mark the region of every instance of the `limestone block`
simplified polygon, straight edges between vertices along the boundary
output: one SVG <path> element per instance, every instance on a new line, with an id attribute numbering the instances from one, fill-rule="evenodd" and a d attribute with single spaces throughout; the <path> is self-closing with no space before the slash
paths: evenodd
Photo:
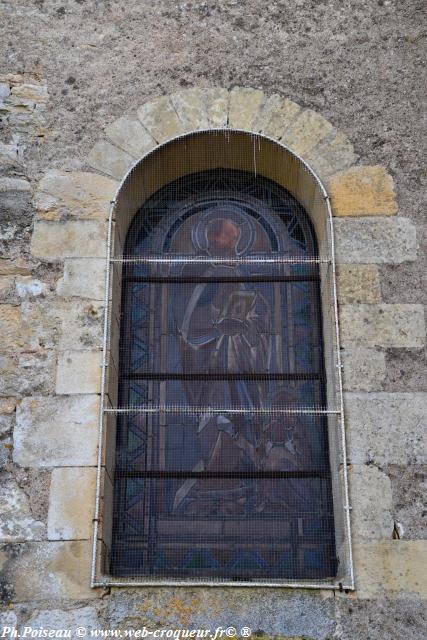
<path id="1" fill-rule="evenodd" d="M 14 431 L 14 461 L 21 466 L 38 467 L 73 466 L 92 466 L 96 464 L 97 441 L 97 427 L 99 403 L 99 397 L 92 395 L 66 397 L 40 397 L 24 398 L 17 409 L 16 424 Z"/>
<path id="2" fill-rule="evenodd" d="M 26 494 L 12 478 L 2 482 L 2 488 L 0 496 L 0 542 L 18 542 L 30 540 L 39 540 L 43 538 L 45 533 L 45 525 L 41 522 L 37 521 L 32 517 L 29 500 Z"/>
<path id="3" fill-rule="evenodd" d="M 65 540 L 90 539 L 93 532 L 93 522 L 95 503 L 96 481 L 96 468 L 69 467 L 53 469 L 52 474 L 49 498 L 48 527 L 48 540 Z"/>
<path id="4" fill-rule="evenodd" d="M 330 179 L 328 185 L 333 213 L 336 216 L 363 216 L 392 215 L 397 213 L 398 209 L 393 179 L 382 166 L 358 166 L 338 173 Z"/>
<path id="5" fill-rule="evenodd" d="M 106 225 L 94 220 L 68 221 L 63 222 L 39 220 L 35 222 L 31 245 L 31 252 L 35 257 L 49 261 L 61 260 L 67 257 L 103 257 L 106 252 Z"/>
<path id="6" fill-rule="evenodd" d="M 228 120 L 229 98 L 229 93 L 227 89 L 218 87 L 212 87 L 214 88 L 203 89 L 206 111 L 209 125 L 214 128 L 226 127 Z"/>
<path id="7" fill-rule="evenodd" d="M 125 151 L 136 159 L 142 157 L 156 146 L 156 142 L 136 117 L 123 116 L 118 119 L 106 127 L 105 131 L 106 135 L 111 142 L 121 149 Z"/>
<path id="8" fill-rule="evenodd" d="M 0 193 L 3 193 L 11 191 L 13 192 L 18 191 L 31 192 L 31 184 L 27 180 L 19 178 L 3 177 L 0 180 Z"/>
<path id="9" fill-rule="evenodd" d="M 48 100 L 48 95 L 47 86 L 44 84 L 38 85 L 25 83 L 19 85 L 13 86 L 11 92 L 12 96 L 18 97 L 32 102 L 41 103 L 46 103 Z"/>
<path id="10" fill-rule="evenodd" d="M 341 341 L 344 346 L 353 345 L 359 345 L 369 347 L 398 347 L 402 348 L 421 347 L 425 344 L 425 327 L 423 306 L 410 304 L 361 304 L 357 305 L 341 305 L 339 316 L 341 331 Z"/>
<path id="11" fill-rule="evenodd" d="M 60 296 L 67 297 L 75 297 L 88 298 L 94 300 L 104 300 L 105 274 L 105 260 L 86 258 L 80 259 L 76 258 L 74 259 L 66 259 L 64 262 L 64 276 L 58 281 L 57 292 Z"/>
<path id="12" fill-rule="evenodd" d="M 0 259 L 0 276 L 7 276 L 20 274 L 23 275 L 27 275 L 31 274 L 31 265 L 27 263 L 20 259 L 12 260 L 4 259 Z"/>
<path id="13" fill-rule="evenodd" d="M 36 611 L 32 615 L 20 629 L 21 637 L 25 637 L 24 635 L 26 626 L 34 630 L 43 629 L 51 631 L 56 631 L 61 629 L 65 629 L 71 632 L 70 638 L 74 640 L 79 637 L 76 633 L 77 628 L 83 628 L 89 636 L 92 630 L 99 629 L 100 625 L 96 610 L 92 607 L 81 607 L 81 608 L 64 611 L 57 609 Z"/>
<path id="14" fill-rule="evenodd" d="M 0 300 L 5 300 L 13 296 L 15 287 L 15 278 L 12 276 L 0 276 Z"/>
<path id="15" fill-rule="evenodd" d="M 56 379 L 56 393 L 60 395 L 63 394 L 83 394 L 100 393 L 101 389 L 101 351 L 87 351 L 66 351 L 58 355 L 58 365 Z"/>
<path id="16" fill-rule="evenodd" d="M 292 149 L 295 153 L 304 157 L 311 150 L 321 141 L 327 136 L 332 133 L 333 128 L 331 124 L 319 114 L 311 110 L 305 110 L 299 115 L 291 126 L 286 129 L 281 139 L 281 142 Z"/>
<path id="17" fill-rule="evenodd" d="M 135 158 L 131 155 L 107 141 L 101 140 L 94 145 L 87 158 L 87 161 L 90 166 L 101 172 L 120 180 L 124 177 L 130 168 L 135 163 Z"/>
<path id="18" fill-rule="evenodd" d="M 12 414 L 15 410 L 17 402 L 17 399 L 13 397 L 0 397 L 0 414 L 6 414 L 4 415 Z"/>
<path id="19" fill-rule="evenodd" d="M 144 126 L 155 140 L 160 143 L 184 133 L 186 129 L 177 114 L 168 96 L 164 96 L 146 103 L 137 109 L 137 113 L 138 117 Z"/>
<path id="20" fill-rule="evenodd" d="M 109 214 L 110 205 L 119 184 L 110 178 L 93 173 L 76 171 L 70 172 L 51 170 L 40 181 L 32 203 L 38 209 L 40 216 L 53 217 L 49 214 L 65 215 L 83 219 L 97 219 L 103 221 L 107 219 Z"/>
<path id="21" fill-rule="evenodd" d="M 351 303 L 376 303 L 381 301 L 380 275 L 378 267 L 373 265 L 363 265 L 341 264 L 337 269 L 337 287 L 338 301 L 340 304 Z"/>
<path id="22" fill-rule="evenodd" d="M 372 598 L 387 595 L 398 595 L 404 593 L 406 597 L 410 595 L 427 598 L 427 573 L 425 569 L 425 560 L 427 553 L 427 540 L 414 540 L 410 541 L 393 540 L 359 543 L 354 544 L 354 552 L 356 576 L 356 586 L 358 598 Z"/>
<path id="23" fill-rule="evenodd" d="M 386 365 L 384 352 L 375 349 L 360 347 L 355 347 L 343 350 L 341 354 L 343 366 L 343 386 L 345 390 L 362 391 L 380 391 L 386 374 Z"/>
<path id="24" fill-rule="evenodd" d="M 258 115 L 259 111 L 264 103 L 265 97 L 263 92 L 259 90 L 248 88 L 237 87 L 230 92 L 229 121 L 229 125 L 234 128 L 252 131 Z"/>
<path id="25" fill-rule="evenodd" d="M 59 348 L 61 351 L 86 349 L 99 349 L 102 347 L 103 323 L 103 306 L 100 302 L 72 301 L 70 305 L 69 301 L 61 310 Z"/>
<path id="26" fill-rule="evenodd" d="M 10 304 L 0 304 L 0 334 L 2 338 L 0 347 L 1 351 L 25 348 L 29 342 L 29 336 L 28 329 L 24 325 L 22 318 L 21 308 Z"/>
<path id="27" fill-rule="evenodd" d="M 361 219 L 351 218 L 345 219 L 341 218 L 335 219 L 334 224 L 336 239 L 336 254 L 337 262 L 377 264 L 382 263 L 398 264 L 417 259 L 417 246 L 415 225 L 408 219 L 400 217 L 392 218 L 367 218 Z"/>
<path id="28" fill-rule="evenodd" d="M 6 583 L 14 585 L 13 602 L 32 602 L 49 601 L 53 599 L 74 600 L 84 600 L 102 597 L 103 589 L 90 589 L 91 545 L 90 541 L 51 541 L 49 542 L 29 542 L 16 549 L 10 546 L 3 551 L 7 558 L 4 568 L 4 578 Z"/>
<path id="29" fill-rule="evenodd" d="M 39 353 L 27 353 L 8 355 L 0 355 L 0 368 L 1 372 L 0 381 L 0 394 L 20 396 L 35 393 L 51 393 L 53 390 L 53 383 L 55 372 L 56 362 L 56 358 L 55 354 L 49 351 L 43 351 Z"/>
<path id="30" fill-rule="evenodd" d="M 372 462 L 379 466 L 387 464 L 397 464 L 405 467 L 408 463 L 420 464 L 427 464 L 427 442 L 425 436 L 425 421 L 427 413 L 427 394 L 423 393 L 345 393 L 346 420 L 349 446 L 348 451 L 350 463 L 359 464 Z"/>
<path id="31" fill-rule="evenodd" d="M 256 130 L 268 136 L 277 140 L 281 139 L 285 131 L 293 122 L 301 111 L 301 107 L 294 102 L 286 98 L 280 96 L 275 94 L 266 99 L 265 105 L 258 115 L 255 125 Z"/>
<path id="32" fill-rule="evenodd" d="M 358 159 L 351 142 L 344 134 L 338 131 L 332 140 L 320 143 L 309 153 L 304 158 L 322 180 L 325 181 L 330 176 L 334 174 L 338 171 L 354 164 Z"/>
<path id="33" fill-rule="evenodd" d="M 205 96 L 202 89 L 196 88 L 177 92 L 171 95 L 171 101 L 176 112 L 186 131 L 210 128 L 205 104 Z"/>
<path id="34" fill-rule="evenodd" d="M 392 509 L 392 496 L 391 481 L 387 475 L 372 465 L 363 465 L 358 464 L 350 466 L 349 475 L 350 499 L 352 507 L 351 518 L 353 540 L 357 541 L 383 539 L 391 540 L 394 523 L 391 513 Z"/>
<path id="35" fill-rule="evenodd" d="M 13 416 L 9 415 L 0 415 L 0 437 L 4 437 L 10 434 L 13 428 Z"/>

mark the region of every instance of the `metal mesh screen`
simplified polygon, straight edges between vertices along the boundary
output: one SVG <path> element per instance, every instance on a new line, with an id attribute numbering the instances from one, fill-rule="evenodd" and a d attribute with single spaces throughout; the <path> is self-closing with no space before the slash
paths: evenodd
<path id="1" fill-rule="evenodd" d="M 335 406 L 336 380 L 329 381 L 325 368 L 334 356 L 334 326 L 321 310 L 325 287 L 330 287 L 330 257 L 319 251 L 315 231 L 303 206 L 285 189 L 257 172 L 255 165 L 252 171 L 220 167 L 189 173 L 154 191 L 134 217 L 125 236 L 119 231 L 112 256 L 113 300 L 110 316 L 110 371 L 104 411 L 110 442 L 110 461 L 105 463 L 106 479 L 114 493 L 111 541 L 106 543 L 105 570 L 119 579 L 231 582 L 330 581 L 337 576 L 343 539 L 342 512 L 337 516 L 337 499 L 342 510 L 339 479 L 343 458 L 339 443 L 340 406 Z"/>

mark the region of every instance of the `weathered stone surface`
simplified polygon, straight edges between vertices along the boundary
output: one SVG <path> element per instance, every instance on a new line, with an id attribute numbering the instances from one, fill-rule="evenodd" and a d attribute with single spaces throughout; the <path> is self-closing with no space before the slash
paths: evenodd
<path id="1" fill-rule="evenodd" d="M 305 110 L 299 115 L 290 127 L 286 129 L 280 141 L 288 146 L 298 155 L 304 156 L 328 135 L 332 132 L 333 128 L 331 124 L 319 114 L 311 110 Z"/>
<path id="2" fill-rule="evenodd" d="M 228 121 L 229 93 L 227 89 L 218 87 L 203 89 L 206 108 L 206 111 L 209 125 L 214 128 L 226 126 Z"/>
<path id="3" fill-rule="evenodd" d="M 62 216 L 71 216 L 75 218 L 107 220 L 109 213 L 110 205 L 119 184 L 110 178 L 93 173 L 75 171 L 71 172 L 52 170 L 47 173 L 40 181 L 33 200 L 34 206 L 38 209 L 40 216 L 50 217 L 53 213 Z"/>
<path id="4" fill-rule="evenodd" d="M 425 343 L 425 328 L 423 305 L 359 304 L 361 305 L 341 305 L 339 316 L 342 342 L 343 346 L 356 345 L 371 347 L 422 347 Z"/>
<path id="5" fill-rule="evenodd" d="M 48 530 L 48 539 L 53 540 L 68 540 L 87 539 L 91 538 L 93 531 L 93 522 L 95 503 L 96 479 L 96 469 L 79 467 L 75 468 L 68 467 L 54 469 L 52 473 L 51 485 L 49 497 Z"/>
<path id="6" fill-rule="evenodd" d="M 25 353 L 18 355 L 0 355 L 0 369 L 2 373 L 0 377 L 0 394 L 11 395 L 26 395 L 32 393 L 49 393 L 53 391 L 53 385 L 54 373 L 56 365 L 56 356 L 53 352 L 29 353 Z"/>
<path id="7" fill-rule="evenodd" d="M 385 356 L 384 352 L 375 349 L 360 347 L 355 347 L 343 350 L 341 354 L 343 366 L 343 386 L 345 390 L 362 391 L 380 391 L 386 374 L 386 369 Z"/>
<path id="8" fill-rule="evenodd" d="M 229 125 L 234 128 L 252 131 L 260 109 L 264 103 L 265 97 L 263 92 L 259 90 L 247 88 L 237 87 L 230 92 L 229 119 Z"/>
<path id="9" fill-rule="evenodd" d="M 31 102 L 44 103 L 48 101 L 48 95 L 47 86 L 44 84 L 37 85 L 28 83 L 17 85 L 12 87 L 11 94 L 14 96 L 31 101 Z"/>
<path id="10" fill-rule="evenodd" d="M 427 414 L 427 394 L 423 393 L 345 393 L 345 400 L 346 419 L 349 445 L 348 450 L 348 455 L 350 463 L 363 464 L 371 462 L 377 465 L 393 464 L 406 465 L 410 462 L 416 464 L 425 464 L 427 460 L 427 444 L 425 436 L 425 421 Z"/>
<path id="11" fill-rule="evenodd" d="M 94 145 L 87 158 L 88 164 L 97 170 L 119 180 L 123 178 L 135 161 L 133 156 L 107 141 L 101 140 Z"/>
<path id="12" fill-rule="evenodd" d="M 2 336 L 1 350 L 4 351 L 10 349 L 25 347 L 28 343 L 28 334 L 22 330 L 22 315 L 20 307 L 7 304 L 2 304 L 0 307 L 0 333 Z"/>
<path id="13" fill-rule="evenodd" d="M 0 276 L 0 300 L 6 300 L 13 296 L 15 287 L 15 276 Z"/>
<path id="14" fill-rule="evenodd" d="M 5 584 L 14 586 L 12 597 L 13 602 L 44 602 L 51 604 L 53 600 L 83 600 L 101 597 L 103 590 L 90 588 L 91 546 L 90 541 L 78 541 L 50 542 L 29 542 L 24 544 L 6 547 L 3 552 L 6 560 L 3 572 Z"/>
<path id="15" fill-rule="evenodd" d="M 4 629 L 5 626 L 9 627 L 16 628 L 17 622 L 17 618 L 16 614 L 13 610 L 9 610 L 9 611 L 0 612 L 0 628 Z"/>
<path id="16" fill-rule="evenodd" d="M 408 596 L 412 595 L 427 598 L 427 574 L 424 560 L 427 553 L 427 540 L 408 541 L 396 540 L 394 541 L 382 541 L 359 543 L 354 544 L 357 597 L 362 598 L 371 598 L 386 594 L 399 594 L 404 593 Z"/>
<path id="17" fill-rule="evenodd" d="M 266 99 L 264 106 L 258 115 L 255 125 L 256 130 L 270 137 L 278 140 L 283 136 L 284 132 L 293 122 L 301 111 L 301 107 L 294 102 L 286 98 L 280 96 L 275 94 Z"/>
<path id="18" fill-rule="evenodd" d="M 4 437 L 10 434 L 13 428 L 14 420 L 13 421 L 13 416 L 9 415 L 0 415 L 0 437 Z"/>
<path id="19" fill-rule="evenodd" d="M 48 292 L 49 288 L 47 284 L 36 279 L 34 279 L 30 276 L 18 276 L 15 281 L 16 283 L 16 292 L 19 298 L 33 298 L 41 296 L 45 296 Z"/>
<path id="20" fill-rule="evenodd" d="M 101 389 L 101 351 L 66 351 L 58 355 L 58 365 L 56 379 L 56 394 L 83 394 L 100 393 Z"/>
<path id="21" fill-rule="evenodd" d="M 427 529 L 425 525 L 425 520 L 427 512 L 427 465 L 410 465 L 406 467 L 399 465 L 386 465 L 385 470 L 390 479 L 392 488 L 393 504 L 392 511 L 396 524 L 399 523 L 399 532 L 400 538 L 409 539 L 427 539 Z"/>
<path id="22" fill-rule="evenodd" d="M 118 147 L 125 151 L 136 159 L 140 158 L 156 146 L 156 142 L 136 117 L 122 116 L 107 126 L 105 132 L 108 139 Z"/>
<path id="23" fill-rule="evenodd" d="M 0 276 L 7 276 L 19 274 L 24 275 L 31 275 L 31 265 L 20 259 L 14 260 L 0 259 Z"/>
<path id="24" fill-rule="evenodd" d="M 65 629 L 71 632 L 70 638 L 74 639 L 82 636 L 76 634 L 77 628 L 82 629 L 89 635 L 91 631 L 100 628 L 100 624 L 98 618 L 96 610 L 92 607 L 81 607 L 81 608 L 64 611 L 59 609 L 47 610 L 43 610 L 36 612 L 26 621 L 25 626 L 22 626 L 20 630 L 21 635 L 25 633 L 25 627 L 30 627 L 35 630 L 42 629 L 54 631 L 61 629 Z"/>
<path id="25" fill-rule="evenodd" d="M 104 300 L 105 276 L 105 259 L 98 259 L 84 258 L 82 259 L 66 259 L 64 263 L 64 276 L 58 281 L 57 292 L 60 295 L 66 297 L 75 297 L 88 298 L 94 300 Z"/>
<path id="26" fill-rule="evenodd" d="M 39 540 L 43 538 L 45 533 L 45 525 L 41 522 L 35 520 L 32 515 L 28 498 L 26 494 L 12 478 L 2 482 L 2 489 L 0 497 L 0 542 L 17 542 L 31 540 Z"/>
<path id="27" fill-rule="evenodd" d="M 202 89 L 197 88 L 180 91 L 175 93 L 170 96 L 173 106 L 186 131 L 209 128 L 209 123 L 205 103 L 205 96 Z"/>
<path id="28" fill-rule="evenodd" d="M 92 466 L 96 464 L 97 437 L 97 423 L 99 403 L 98 396 L 89 395 L 75 397 L 40 397 L 24 398 L 17 409 L 16 424 L 14 431 L 14 448 L 13 457 L 15 462 L 21 466 L 38 467 L 73 466 Z"/>
<path id="29" fill-rule="evenodd" d="M 19 191 L 30 192 L 31 190 L 31 184 L 27 180 L 19 178 L 3 177 L 0 180 L 0 194 L 6 192 L 12 191 L 13 192 Z"/>
<path id="30" fill-rule="evenodd" d="M 338 131 L 332 140 L 320 143 L 311 152 L 304 156 L 304 158 L 314 170 L 319 177 L 324 181 L 330 176 L 334 174 L 338 171 L 354 164 L 358 159 L 351 142 L 344 134 Z"/>
<path id="31" fill-rule="evenodd" d="M 391 482 L 387 475 L 372 465 L 353 464 L 349 471 L 349 477 L 350 497 L 352 509 L 351 517 L 352 531 L 353 540 L 359 541 L 364 540 L 391 539 L 393 530 Z"/>
<path id="32" fill-rule="evenodd" d="M 162 96 L 139 107 L 137 113 L 140 120 L 144 126 L 155 140 L 160 143 L 186 132 L 185 127 L 179 118 L 168 96 Z"/>
<path id="33" fill-rule="evenodd" d="M 391 218 L 335 219 L 334 224 L 336 236 L 336 255 L 338 263 L 385 263 L 398 264 L 416 259 L 417 253 L 417 246 L 415 225 L 408 219 L 401 217 Z"/>
<path id="34" fill-rule="evenodd" d="M 74 300 L 71 304 L 67 303 L 61 310 L 61 321 L 59 345 L 59 349 L 63 351 L 69 350 L 88 349 L 100 349 L 102 345 L 103 315 L 103 305 L 99 302 L 93 302 L 83 301 L 79 304 Z"/>
<path id="35" fill-rule="evenodd" d="M 317 597 L 313 594 L 284 589 L 234 588 L 225 590 L 219 588 L 199 589 L 171 588 L 145 588 L 143 602 L 138 590 L 127 590 L 114 589 L 107 605 L 106 616 L 113 628 L 126 624 L 134 628 L 145 626 L 149 629 L 166 628 L 186 628 L 215 629 L 232 625 L 238 630 L 248 627 L 262 638 L 302 638 L 321 640 L 326 640 L 332 637 L 335 627 L 333 616 L 333 597 Z"/>
<path id="36" fill-rule="evenodd" d="M 345 171 L 341 171 L 330 179 L 328 185 L 333 213 L 336 216 L 363 216 L 392 215 L 397 213 L 398 209 L 393 179 L 382 166 L 358 166 Z"/>
<path id="37" fill-rule="evenodd" d="M 378 267 L 373 265 L 361 265 L 341 264 L 337 269 L 337 286 L 338 302 L 342 304 L 347 303 L 376 303 L 381 301 L 380 275 Z"/>
<path id="38" fill-rule="evenodd" d="M 15 410 L 17 402 L 17 398 L 11 397 L 0 397 L 0 414 L 12 414 Z"/>
<path id="39" fill-rule="evenodd" d="M 103 257 L 106 252 L 106 224 L 93 220 L 69 221 L 63 222 L 39 220 L 35 222 L 31 245 L 31 251 L 34 256 L 49 261 L 55 261 L 70 257 Z"/>

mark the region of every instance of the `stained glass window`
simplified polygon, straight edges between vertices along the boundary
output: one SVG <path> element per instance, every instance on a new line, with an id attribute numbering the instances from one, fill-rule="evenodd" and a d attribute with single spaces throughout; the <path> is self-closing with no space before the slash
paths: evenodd
<path id="1" fill-rule="evenodd" d="M 135 217 L 126 239 L 121 313 L 119 403 L 116 447 L 113 538 L 110 572 L 115 576 L 243 581 L 329 578 L 337 573 L 326 417 L 322 409 L 326 406 L 318 254 L 313 229 L 304 209 L 285 189 L 265 178 L 241 171 L 218 169 L 191 174 L 162 188 L 149 199 Z"/>

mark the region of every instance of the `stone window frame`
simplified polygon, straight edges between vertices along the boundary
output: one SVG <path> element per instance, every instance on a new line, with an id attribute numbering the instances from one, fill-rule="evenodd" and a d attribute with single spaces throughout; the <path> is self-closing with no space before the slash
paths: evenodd
<path id="1" fill-rule="evenodd" d="M 383 265 L 400 265 L 417 259 L 417 241 L 414 223 L 398 210 L 393 179 L 384 166 L 362 164 L 347 137 L 319 114 L 284 97 L 241 86 L 230 90 L 216 87 L 186 90 L 149 101 L 139 108 L 137 116 L 123 115 L 106 127 L 104 137 L 92 148 L 85 163 L 73 161 L 68 168 L 48 170 L 38 183 L 33 201 L 36 211 L 30 251 L 35 260 L 64 267 L 48 307 L 41 301 L 22 309 L 22 322 L 28 321 L 27 314 L 44 311 L 49 328 L 59 335 L 54 344 L 58 354 L 55 389 L 47 395 L 23 397 L 16 411 L 13 459 L 19 466 L 48 469 L 52 474 L 49 496 L 48 535 L 34 545 L 43 550 L 44 565 L 34 561 L 39 577 L 56 570 L 56 564 L 78 558 L 79 570 L 67 571 L 67 582 L 77 592 L 93 598 L 99 590 L 90 589 L 93 545 L 92 524 L 96 485 L 97 443 L 97 412 L 99 407 L 100 381 L 98 330 L 102 313 L 106 224 L 110 204 L 125 173 L 140 157 L 166 140 L 190 130 L 231 126 L 268 135 L 305 159 L 321 179 L 329 193 L 335 228 L 339 314 L 343 362 L 348 453 L 347 463 L 352 509 L 351 514 L 357 591 L 363 598 L 382 592 L 388 569 L 384 564 L 385 552 L 398 560 L 401 548 L 409 552 L 413 541 L 396 543 L 389 538 L 392 504 L 390 481 L 376 465 L 408 458 L 408 453 L 400 453 L 413 436 L 423 405 L 422 394 L 392 393 L 382 391 L 386 373 L 386 349 L 419 348 L 425 344 L 425 327 L 422 304 L 384 303 L 381 296 L 380 270 Z M 367 496 L 378 495 L 364 489 L 381 484 L 383 497 L 373 506 Z M 12 313 L 14 336 L 21 326 L 16 320 L 19 307 L 2 306 L 4 313 Z M 406 583 L 413 585 L 412 564 L 402 569 Z M 79 514 L 75 512 L 75 491 L 81 494 Z M 405 421 L 401 420 L 400 405 L 405 408 Z M 22 281 L 30 279 L 24 269 Z M 403 579 L 400 572 L 396 584 Z"/>
<path id="2" fill-rule="evenodd" d="M 335 255 L 332 213 L 327 192 L 319 177 L 304 160 L 286 146 L 267 136 L 236 128 L 225 127 L 213 129 L 201 129 L 180 135 L 166 141 L 134 163 L 121 182 L 111 204 L 107 246 L 105 314 L 99 440 L 96 511 L 94 522 L 94 540 L 92 570 L 92 586 L 151 586 L 155 585 L 196 586 L 272 586 L 302 588 L 354 589 L 349 499 L 346 461 L 346 447 L 340 352 L 335 270 Z M 113 489 L 108 472 L 115 440 L 115 428 L 106 427 L 105 400 L 114 408 L 117 388 L 117 368 L 110 354 L 115 350 L 114 341 L 118 341 L 118 329 L 113 339 L 110 329 L 110 321 L 114 327 L 116 322 L 111 318 L 119 304 L 120 284 L 110 282 L 112 246 L 123 245 L 127 229 L 134 214 L 143 203 L 136 198 L 138 180 L 149 185 L 150 194 L 176 177 L 168 175 L 170 163 L 166 162 L 163 172 L 154 158 L 175 144 L 182 142 L 189 157 L 198 157 L 198 143 L 193 150 L 189 141 L 200 140 L 203 135 L 216 132 L 251 138 L 251 146 L 266 144 L 268 149 L 280 149 L 285 153 L 276 176 L 273 162 L 260 173 L 277 181 L 299 199 L 312 220 L 320 250 L 325 259 L 320 265 L 322 310 L 324 319 L 325 362 L 328 382 L 328 423 L 330 463 L 337 467 L 333 471 L 333 501 L 337 554 L 341 561 L 337 577 L 330 580 L 281 580 L 242 582 L 224 580 L 156 579 L 123 579 L 109 576 L 103 569 L 110 544 L 112 513 L 106 514 L 106 507 L 111 506 Z M 155 168 L 144 177 L 143 172 L 144 163 L 149 162 L 152 157 Z M 283 175 L 286 167 L 293 187 L 279 180 L 277 175 Z M 204 159 L 200 165 L 191 161 L 191 171 L 206 168 Z M 153 175 L 167 175 L 158 185 Z M 241 154 L 241 158 L 253 159 L 249 147 L 247 154 Z M 245 168 L 245 161 L 238 167 L 234 158 L 233 168 Z M 338 426 L 334 421 L 337 414 Z M 271 154 L 264 153 L 264 158 Z"/>

